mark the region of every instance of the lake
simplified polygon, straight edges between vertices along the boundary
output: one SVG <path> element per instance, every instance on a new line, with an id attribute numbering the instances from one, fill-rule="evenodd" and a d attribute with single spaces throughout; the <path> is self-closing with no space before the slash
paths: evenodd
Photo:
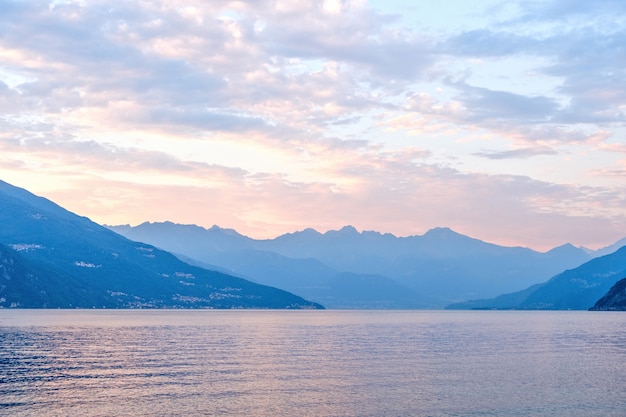
<path id="1" fill-rule="evenodd" d="M 0 310 L 0 415 L 21 416 L 467 416 L 617 416 L 624 417 L 626 408 L 626 314 L 609 312 L 477 311 L 404 311 L 124 310 Z"/>

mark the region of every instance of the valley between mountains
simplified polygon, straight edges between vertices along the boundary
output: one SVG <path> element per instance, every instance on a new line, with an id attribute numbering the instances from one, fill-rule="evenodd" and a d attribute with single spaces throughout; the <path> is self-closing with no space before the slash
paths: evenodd
<path id="1" fill-rule="evenodd" d="M 169 222 L 143 224 L 136 226 L 102 226 L 66 210 L 55 203 L 0 180 L 0 308 L 246 308 L 431 309 L 575 309 L 624 310 L 623 285 L 615 284 L 626 276 L 626 238 L 596 252 L 567 244 L 542 253 L 521 247 L 503 247 L 459 234 L 448 228 L 435 228 L 420 236 L 399 237 L 372 231 L 359 231 L 350 226 L 324 233 L 308 229 L 265 240 L 257 240 L 217 226 L 207 229 L 194 225 L 182 225 Z"/>
<path id="2" fill-rule="evenodd" d="M 543 253 L 526 248 L 498 246 L 459 234 L 447 228 L 435 228 L 421 236 L 398 237 L 371 231 L 359 232 L 351 226 L 322 234 L 310 228 L 268 240 L 255 240 L 229 229 L 224 229 L 217 226 L 207 229 L 194 225 L 184 225 L 164 222 L 143 224 L 136 226 L 108 226 L 113 230 L 131 239 L 149 243 L 173 253 L 190 263 L 227 272 L 266 285 L 282 288 L 330 308 L 399 309 L 427 308 L 534 309 L 588 309 L 621 277 L 626 277 L 626 259 L 622 259 L 621 252 L 609 256 L 626 242 L 626 238 L 611 246 L 595 252 L 567 244 Z M 580 273 L 590 278 L 569 280 L 561 278 L 553 282 L 554 277 L 608 254 L 605 263 L 593 262 Z"/>

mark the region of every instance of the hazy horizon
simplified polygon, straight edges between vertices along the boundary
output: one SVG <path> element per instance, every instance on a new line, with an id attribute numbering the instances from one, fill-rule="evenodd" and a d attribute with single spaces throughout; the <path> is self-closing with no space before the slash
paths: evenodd
<path id="1" fill-rule="evenodd" d="M 215 224 L 208 226 L 204 226 L 193 223 L 178 223 L 167 220 L 163 221 L 146 221 L 134 224 L 127 223 L 121 224 L 103 224 L 103 226 L 108 228 L 127 227 L 135 228 L 145 224 L 161 224 L 170 223 L 180 226 L 186 226 L 199 227 L 206 230 L 209 230 L 216 227 L 223 230 L 232 230 L 243 236 L 256 240 L 271 240 L 287 234 L 293 234 L 303 232 L 311 229 L 321 234 L 325 234 L 331 232 L 338 232 L 346 228 L 354 228 L 358 234 L 369 233 L 390 234 L 397 238 L 402 238 L 419 236 L 423 236 L 434 230 L 441 229 L 449 229 L 453 232 L 467 237 L 480 240 L 486 243 L 497 244 L 489 241 L 480 239 L 476 237 L 462 233 L 446 226 L 436 226 L 421 233 L 407 234 L 397 234 L 380 230 L 368 229 L 359 229 L 349 224 L 344 225 L 334 229 L 329 229 L 321 230 L 314 228 L 305 226 L 273 236 L 259 238 L 245 234 L 236 229 Z M 539 250 L 532 247 L 515 245 L 510 247 L 518 246 L 542 252 L 548 251 L 569 244 L 579 248 L 595 251 L 608 247 L 626 238 L 626 236 L 614 241 L 606 243 L 597 247 L 577 246 L 570 242 L 564 242 L 553 247 L 543 250 Z M 498 245 L 506 247 L 511 245 Z"/>

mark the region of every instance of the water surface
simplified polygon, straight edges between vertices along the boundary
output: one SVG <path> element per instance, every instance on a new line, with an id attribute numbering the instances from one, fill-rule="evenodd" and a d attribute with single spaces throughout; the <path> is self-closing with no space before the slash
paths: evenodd
<path id="1" fill-rule="evenodd" d="M 625 416 L 626 404 L 626 314 L 598 312 L 322 311 L 54 310 L 0 310 L 0 415 L 23 416 L 180 416 L 481 416 Z"/>

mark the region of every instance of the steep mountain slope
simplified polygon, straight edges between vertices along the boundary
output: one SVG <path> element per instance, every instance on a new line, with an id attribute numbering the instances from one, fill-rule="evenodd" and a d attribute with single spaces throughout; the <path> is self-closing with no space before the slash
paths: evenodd
<path id="1" fill-rule="evenodd" d="M 143 307 L 182 308 L 315 308 L 319 306 L 287 292 L 214 271 L 209 271 L 183 262 L 171 254 L 152 246 L 131 241 L 83 217 L 79 217 L 46 199 L 38 197 L 24 190 L 0 181 L 0 239 L 2 259 L 6 261 L 0 293 L 4 306 L 23 307 L 112 307 L 139 308 Z"/>
<path id="2" fill-rule="evenodd" d="M 619 280 L 626 277 L 626 246 L 611 254 L 596 258 L 576 268 L 562 272 L 543 284 L 518 292 L 501 296 L 494 299 L 478 300 L 454 304 L 446 308 L 454 309 L 480 308 L 485 309 L 493 308 L 508 309 L 552 309 L 559 310 L 564 309 L 585 310 L 591 307 Z"/>
<path id="3" fill-rule="evenodd" d="M 578 266 L 592 257 L 583 250 L 567 245 L 542 253 L 519 247 L 502 247 L 461 235 L 447 228 L 436 228 L 421 236 L 400 237 L 371 231 L 359 232 L 349 225 L 337 231 L 322 233 L 310 229 L 283 235 L 271 240 L 255 240 L 216 226 L 206 229 L 193 225 L 179 225 L 167 223 L 145 223 L 135 227 L 111 225 L 111 229 L 135 240 L 147 242 L 161 248 L 236 272 L 260 283 L 276 285 L 320 302 L 320 294 L 311 289 L 325 287 L 324 304 L 331 307 L 340 296 L 336 291 L 339 287 L 330 285 L 330 281 L 335 275 L 346 272 L 362 275 L 359 279 L 347 280 L 342 287 L 343 301 L 373 308 L 379 305 L 372 297 L 376 293 L 395 294 L 395 287 L 403 288 L 405 293 L 414 295 L 413 308 L 439 308 L 454 301 L 492 296 L 521 289 L 546 280 L 565 269 Z M 345 296 L 362 294 L 361 287 L 378 289 L 365 298 L 349 300 Z M 397 308 L 406 308 L 407 296 L 397 298 Z M 388 278 L 384 281 L 374 280 L 373 276 Z M 385 305 L 392 306 L 392 299 L 385 299 Z M 345 285 L 351 285 L 351 291 L 345 291 Z M 390 286 L 383 289 L 384 283 Z"/>
<path id="4" fill-rule="evenodd" d="M 626 311 L 626 278 L 623 278 L 616 283 L 603 297 L 599 299 L 596 303 L 590 310 L 593 311 Z"/>
<path id="5" fill-rule="evenodd" d="M 80 282 L 72 277 L 65 277 L 56 270 L 40 265 L 34 264 L 10 247 L 0 244 L 0 308 L 10 308 L 14 307 L 33 308 L 66 305 L 72 307 L 73 300 L 78 299 L 84 300 L 85 304 L 96 305 L 101 305 L 110 301 L 107 294 L 100 294 L 88 288 Z"/>

